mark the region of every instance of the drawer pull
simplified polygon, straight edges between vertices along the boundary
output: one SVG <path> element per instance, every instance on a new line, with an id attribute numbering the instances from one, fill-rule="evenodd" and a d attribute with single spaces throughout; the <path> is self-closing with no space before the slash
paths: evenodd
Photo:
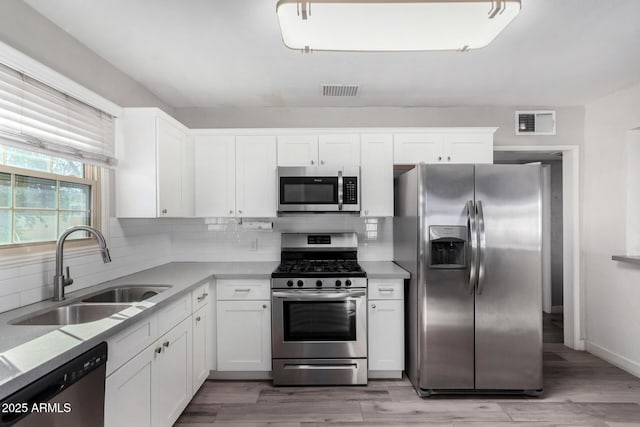
<path id="1" fill-rule="evenodd" d="M 195 318 L 195 321 L 198 322 L 201 320 L 201 317 L 199 316 Z"/>
<path id="2" fill-rule="evenodd" d="M 392 288 L 378 288 L 378 291 L 381 292 L 392 292 L 395 290 Z"/>
<path id="3" fill-rule="evenodd" d="M 160 354 L 162 351 L 162 347 L 159 347 L 155 349 L 155 353 Z"/>
<path id="4" fill-rule="evenodd" d="M 249 292 L 252 290 L 248 288 L 243 288 L 243 289 L 236 288 L 235 291 L 236 292 Z"/>
<path id="5" fill-rule="evenodd" d="M 170 345 L 170 341 L 166 341 L 163 343 L 163 347 L 168 348 Z"/>
<path id="6" fill-rule="evenodd" d="M 197 297 L 197 302 L 200 302 L 207 298 L 208 294 L 208 293 L 204 292 L 201 296 Z"/>
<path id="7" fill-rule="evenodd" d="M 373 309 L 375 309 L 377 307 L 376 304 L 372 304 L 371 307 Z"/>

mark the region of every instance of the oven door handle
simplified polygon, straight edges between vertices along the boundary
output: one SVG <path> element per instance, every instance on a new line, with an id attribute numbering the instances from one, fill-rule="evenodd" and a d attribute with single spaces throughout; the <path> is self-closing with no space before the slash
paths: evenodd
<path id="1" fill-rule="evenodd" d="M 299 299 L 303 300 L 323 298 L 330 299 L 338 299 L 352 297 L 362 297 L 366 296 L 366 290 L 353 290 L 346 292 L 335 292 L 331 291 L 327 292 L 299 291 L 273 291 L 271 295 L 275 298 Z"/>

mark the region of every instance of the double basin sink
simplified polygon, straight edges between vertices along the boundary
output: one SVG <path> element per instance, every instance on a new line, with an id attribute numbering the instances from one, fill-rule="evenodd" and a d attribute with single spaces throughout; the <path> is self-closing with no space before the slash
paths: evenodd
<path id="1" fill-rule="evenodd" d="M 107 289 L 83 298 L 76 302 L 37 313 L 10 322 L 14 325 L 69 325 L 86 323 L 103 319 L 111 316 L 129 307 L 138 302 L 148 299 L 169 288 L 171 286 L 152 285 L 124 285 Z"/>

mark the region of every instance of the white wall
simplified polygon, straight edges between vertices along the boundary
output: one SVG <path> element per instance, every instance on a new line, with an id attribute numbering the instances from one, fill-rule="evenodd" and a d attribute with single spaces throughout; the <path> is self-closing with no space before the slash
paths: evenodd
<path id="1" fill-rule="evenodd" d="M 117 104 L 124 107 L 135 107 L 152 106 L 161 108 L 171 114 L 173 109 L 130 77 L 122 72 L 33 9 L 21 0 L 1 0 L 0 5 L 0 40 L 60 73 Z"/>
<path id="2" fill-rule="evenodd" d="M 586 287 L 587 317 L 587 349 L 592 352 L 639 375 L 640 367 L 640 266 L 611 261 L 611 255 L 624 254 L 628 235 L 626 224 L 626 190 L 638 192 L 638 186 L 626 187 L 627 133 L 630 129 L 640 127 L 640 84 L 610 95 L 587 105 L 585 109 L 585 126 L 583 216 L 582 248 L 583 262 L 583 280 Z"/>

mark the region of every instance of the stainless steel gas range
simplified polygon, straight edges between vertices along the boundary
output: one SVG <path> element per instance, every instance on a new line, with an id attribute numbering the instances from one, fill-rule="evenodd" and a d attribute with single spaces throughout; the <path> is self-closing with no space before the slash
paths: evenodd
<path id="1" fill-rule="evenodd" d="M 282 234 L 281 264 L 272 274 L 272 369 L 274 385 L 367 385 L 367 275 L 357 263 L 357 237 L 355 233 L 334 233 L 330 234 Z"/>

